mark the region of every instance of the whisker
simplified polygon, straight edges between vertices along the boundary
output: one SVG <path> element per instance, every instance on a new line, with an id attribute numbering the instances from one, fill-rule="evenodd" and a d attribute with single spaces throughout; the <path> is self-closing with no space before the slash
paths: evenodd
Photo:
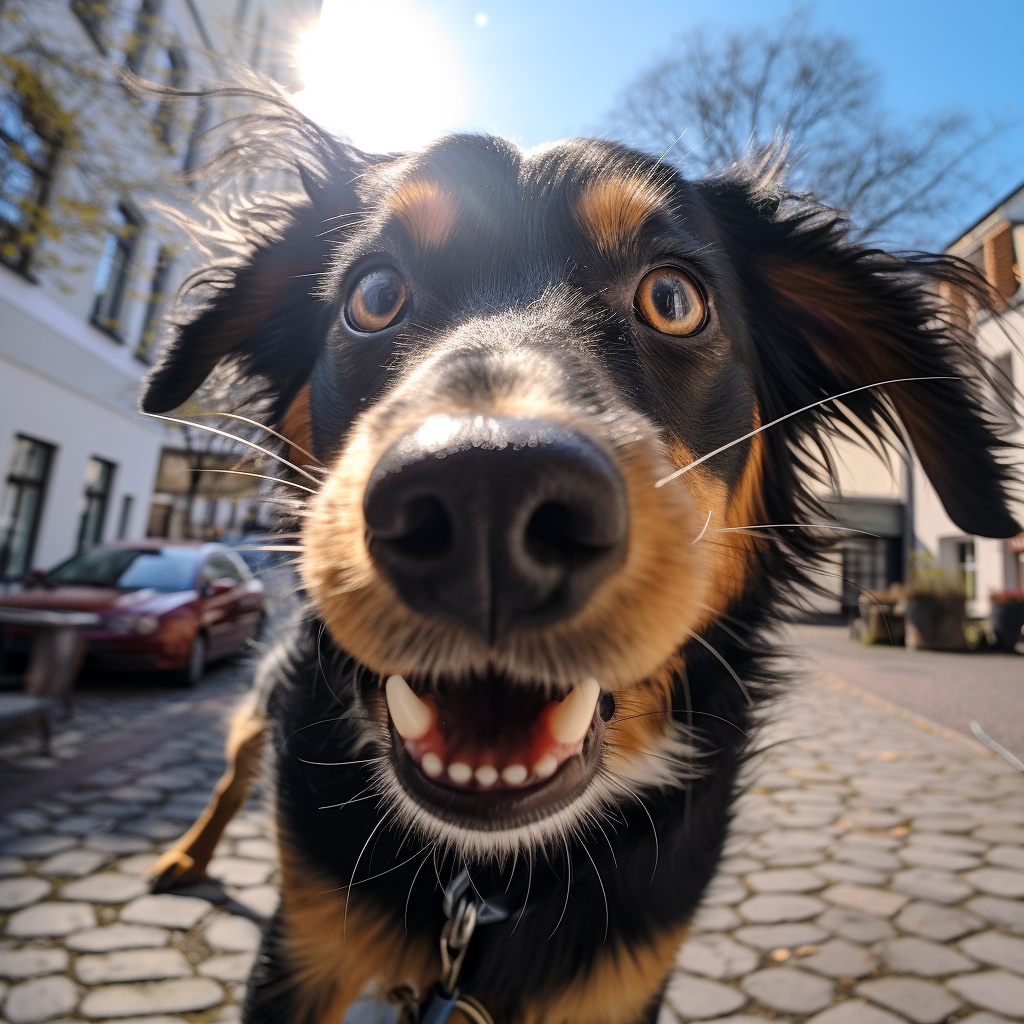
<path id="1" fill-rule="evenodd" d="M 599 871 L 593 857 L 590 853 L 587 847 L 583 837 L 578 835 L 579 844 L 589 859 L 594 869 L 601 890 L 604 903 L 605 919 L 605 928 L 602 943 L 607 941 L 610 922 L 609 906 L 605 887 Z"/>
<path id="2" fill-rule="evenodd" d="M 742 526 L 718 529 L 715 533 L 745 531 L 752 531 L 783 528 L 802 528 L 825 529 L 860 534 L 878 539 L 879 535 L 867 531 L 828 524 L 812 523 L 785 523 L 781 524 L 757 524 L 749 526 Z"/>
<path id="3" fill-rule="evenodd" d="M 527 861 L 528 865 L 528 881 L 523 904 L 516 921 L 510 933 L 510 937 L 514 934 L 525 914 L 532 885 L 533 869 L 533 854 L 529 853 Z"/>
<path id="4" fill-rule="evenodd" d="M 691 710 L 687 707 L 644 712 L 620 718 L 616 717 L 609 725 L 610 726 L 636 718 L 645 717 L 655 715 L 673 714 L 679 712 L 685 713 L 689 716 L 698 716 L 711 717 L 728 725 L 740 732 L 743 737 L 747 735 L 746 731 L 731 721 L 721 716 L 711 713 Z"/>
<path id="5" fill-rule="evenodd" d="M 347 937 L 347 916 L 349 907 L 351 892 L 359 862 L 373 838 L 388 819 L 389 815 L 397 809 L 393 807 L 383 815 L 368 837 L 356 859 L 347 889 L 343 922 L 343 939 Z"/>
<path id="6" fill-rule="evenodd" d="M 548 942 L 554 936 L 563 920 L 566 913 L 571 892 L 572 880 L 572 862 L 567 837 L 563 834 L 562 838 L 565 847 L 568 878 L 567 884 L 565 901 L 559 918 L 554 928 L 548 938 Z"/>
<path id="7" fill-rule="evenodd" d="M 656 482 L 654 486 L 660 487 L 695 468 L 704 462 L 738 444 L 763 432 L 779 423 L 831 401 L 838 400 L 859 392 L 891 384 L 933 380 L 956 380 L 960 377 L 943 375 L 892 379 L 858 387 L 820 400 L 783 415 L 753 430 L 674 471 Z"/>
<path id="8" fill-rule="evenodd" d="M 705 522 L 704 526 L 698 535 L 691 543 L 694 544 L 698 543 L 705 535 L 710 524 L 713 510 L 709 510 L 706 522 Z M 723 532 L 722 530 L 717 532 Z"/>
<path id="9" fill-rule="evenodd" d="M 143 413 L 144 416 L 182 425 L 195 427 L 240 443 L 272 458 L 315 483 L 319 483 L 318 479 L 311 474 L 268 449 L 253 442 L 217 428 L 185 419 L 150 413 Z"/>
<path id="10" fill-rule="evenodd" d="M 318 810 L 337 809 L 343 808 L 351 804 L 376 797 L 378 793 L 370 793 L 366 796 L 367 791 L 373 788 L 372 784 L 358 793 L 356 796 L 342 802 L 331 805 L 325 805 L 318 807 Z"/>
<path id="11" fill-rule="evenodd" d="M 408 914 L 412 893 L 419 874 L 422 869 L 430 858 L 429 856 L 425 856 L 413 876 L 408 892 L 405 904 L 404 917 L 404 925 L 406 933 L 408 933 Z M 428 854 L 431 854 L 436 847 L 436 842 L 424 848 Z"/>
<path id="12" fill-rule="evenodd" d="M 297 758 L 300 762 L 308 765 L 321 766 L 347 766 L 363 764 L 378 763 L 387 759 L 385 755 L 374 758 L 341 762 L 318 762 L 306 760 L 302 758 Z"/>
<path id="13" fill-rule="evenodd" d="M 265 424 L 236 413 L 222 412 L 201 412 L 193 415 L 203 416 L 222 417 L 238 420 L 259 428 L 276 437 L 312 460 L 319 465 L 323 465 L 318 458 L 291 440 Z"/>
<path id="14" fill-rule="evenodd" d="M 223 473 L 231 475 L 239 475 L 266 480 L 292 487 L 310 494 L 317 494 L 316 490 L 298 484 L 281 478 L 268 475 L 242 471 L 211 468 L 201 468 L 192 471 L 194 472 Z"/>
<path id="15" fill-rule="evenodd" d="M 753 707 L 754 703 L 749 692 L 739 676 L 732 667 L 716 649 L 703 638 L 696 633 L 688 630 L 689 635 L 696 640 L 714 655 L 717 659 L 726 669 L 735 681 L 748 702 L 748 706 Z"/>

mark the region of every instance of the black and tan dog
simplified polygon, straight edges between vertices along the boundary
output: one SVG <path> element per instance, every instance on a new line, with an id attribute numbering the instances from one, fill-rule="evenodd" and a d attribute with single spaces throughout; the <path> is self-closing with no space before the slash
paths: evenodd
<path id="1" fill-rule="evenodd" d="M 207 299 L 181 328 L 147 384 L 146 411 L 173 410 L 224 360 L 263 393 L 294 483 L 308 489 L 300 546 L 307 612 L 262 662 L 255 697 L 236 718 L 227 747 L 231 766 L 205 816 L 156 866 L 164 887 L 198 878 L 269 746 L 283 885 L 281 909 L 268 928 L 246 1001 L 249 1024 L 336 1024 L 361 993 L 407 989 L 422 999 L 441 976 L 442 894 L 461 873 L 476 901 L 505 907 L 490 924 L 482 912 L 457 981 L 500 1024 L 636 1024 L 655 1015 L 672 959 L 720 855 L 754 708 L 774 691 L 771 632 L 820 551 L 822 532 L 790 526 L 822 521 L 807 481 L 828 472 L 826 433 L 840 428 L 874 441 L 905 432 L 952 518 L 969 534 L 1016 535 L 1000 441 L 985 420 L 983 369 L 959 317 L 942 305 L 940 282 L 984 306 L 985 286 L 968 267 L 941 257 L 895 257 L 851 243 L 837 214 L 783 189 L 767 166 L 694 183 L 662 164 L 608 142 L 572 140 L 531 154 L 495 137 L 451 136 L 416 156 L 369 158 L 301 124 L 301 195 L 251 196 L 222 222 L 238 254 L 198 275 Z"/>

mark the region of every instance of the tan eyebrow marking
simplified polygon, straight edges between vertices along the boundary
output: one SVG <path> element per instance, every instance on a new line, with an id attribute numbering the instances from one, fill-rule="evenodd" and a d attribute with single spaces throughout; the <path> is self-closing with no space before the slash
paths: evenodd
<path id="1" fill-rule="evenodd" d="M 599 180 L 589 185 L 575 203 L 574 213 L 578 222 L 593 239 L 602 253 L 608 255 L 622 249 L 635 238 L 643 224 L 663 202 L 663 194 L 655 184 L 645 178 L 616 176 Z"/>
<path id="2" fill-rule="evenodd" d="M 413 180 L 403 184 L 389 197 L 388 205 L 408 232 L 418 251 L 440 246 L 449 238 L 455 225 L 457 210 L 452 194 L 442 191 L 438 185 L 429 181 Z"/>

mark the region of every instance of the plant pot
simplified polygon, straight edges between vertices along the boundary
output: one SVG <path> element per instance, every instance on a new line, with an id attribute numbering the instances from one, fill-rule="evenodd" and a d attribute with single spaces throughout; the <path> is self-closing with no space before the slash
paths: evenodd
<path id="1" fill-rule="evenodd" d="M 990 619 L 993 631 L 996 637 L 996 645 L 998 649 L 1012 652 L 1021 638 L 1021 631 L 1024 626 L 1024 602 L 1013 601 L 1007 602 L 993 603 L 991 607 Z"/>
<path id="2" fill-rule="evenodd" d="M 965 598 L 958 596 L 954 597 L 925 594 L 908 598 L 906 605 L 906 646 L 910 648 L 955 651 L 967 650 L 968 646 L 963 626 L 965 618 Z"/>

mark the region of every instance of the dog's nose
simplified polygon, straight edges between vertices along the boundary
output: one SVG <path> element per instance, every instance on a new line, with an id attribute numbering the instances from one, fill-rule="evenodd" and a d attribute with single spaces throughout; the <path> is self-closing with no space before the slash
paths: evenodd
<path id="1" fill-rule="evenodd" d="M 373 469 L 363 500 L 371 556 L 410 606 L 426 615 L 453 618 L 494 643 L 516 628 L 547 624 L 568 617 L 583 606 L 600 582 L 620 565 L 625 553 L 628 525 L 625 485 L 613 461 L 597 444 L 579 432 L 553 421 L 534 419 L 435 416 L 391 445 Z"/>

